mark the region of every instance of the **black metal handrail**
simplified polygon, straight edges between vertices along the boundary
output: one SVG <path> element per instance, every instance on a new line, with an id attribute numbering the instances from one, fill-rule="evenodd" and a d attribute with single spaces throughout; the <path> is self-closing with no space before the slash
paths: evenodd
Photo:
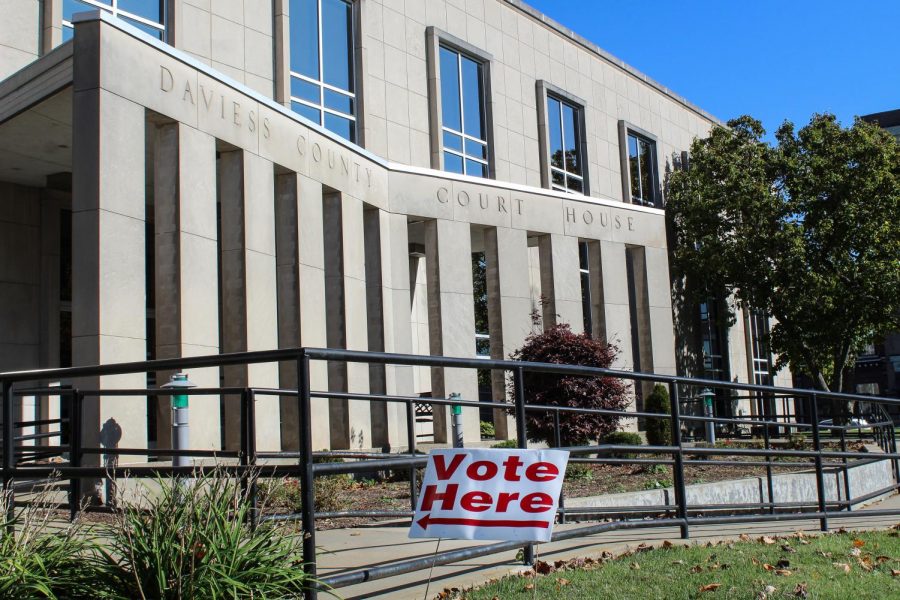
<path id="1" fill-rule="evenodd" d="M 572 365 L 392 354 L 317 348 L 295 348 L 81 367 L 0 373 L 3 403 L 2 476 L 11 511 L 14 504 L 12 480 L 57 477 L 69 478 L 70 507 L 73 517 L 81 508 L 82 482 L 85 478 L 181 476 L 201 472 L 240 478 L 254 502 L 252 521 L 300 519 L 303 530 L 303 560 L 308 573 L 317 575 L 315 519 L 355 516 L 370 518 L 409 518 L 416 503 L 416 470 L 427 462 L 417 449 L 415 407 L 420 404 L 503 409 L 515 414 L 517 446 L 527 448 L 526 414 L 544 413 L 555 422 L 555 447 L 560 447 L 560 420 L 570 413 L 626 418 L 668 419 L 673 439 L 670 446 L 628 446 L 601 444 L 569 448 L 573 463 L 662 465 L 672 469 L 672 503 L 656 506 L 591 507 L 565 508 L 565 498 L 560 501 L 559 521 L 598 516 L 617 516 L 617 522 L 558 531 L 555 540 L 624 528 L 678 526 L 686 539 L 693 524 L 777 520 L 788 518 L 818 519 L 823 530 L 834 515 L 853 516 L 852 506 L 897 489 L 900 473 L 894 425 L 884 406 L 900 404 L 900 399 L 759 385 Z M 101 396 L 108 402 L 118 397 L 163 396 L 174 394 L 217 395 L 240 404 L 240 449 L 225 451 L 87 447 L 83 443 L 85 397 Z M 514 379 L 515 396 L 508 402 L 311 390 L 309 371 L 311 360 L 504 371 Z M 399 403 L 406 406 L 406 452 L 399 453 L 346 451 L 312 452 L 311 398 L 329 398 L 378 403 Z M 666 414 L 538 405 L 525 401 L 525 373 L 543 373 L 569 377 L 614 377 L 636 382 L 661 382 L 669 387 L 671 412 Z M 294 362 L 297 372 L 296 389 L 220 387 L 183 390 L 149 389 L 102 390 L 76 386 L 84 379 L 112 375 L 270 362 Z M 314 478 L 337 474 L 374 472 L 399 471 L 409 472 L 410 511 L 315 511 Z M 688 503 L 685 466 L 710 464 L 762 467 L 766 470 L 767 501 L 708 505 Z M 752 399 L 762 395 L 789 399 L 806 409 L 789 415 L 767 414 L 736 417 L 708 416 L 680 413 L 690 394 L 682 394 L 681 387 L 739 390 Z M 300 450 L 281 452 L 261 452 L 256 449 L 255 399 L 262 394 L 297 398 Z M 460 550 L 319 578 L 332 588 L 416 570 L 426 563 L 441 564 L 520 547 L 518 543 L 505 543 Z M 690 446 L 682 441 L 682 425 L 707 423 L 758 428 L 763 438 L 762 448 Z M 300 480 L 301 512 L 296 515 L 259 515 L 254 476 L 294 476 Z M 837 422 L 849 416 L 841 413 L 829 424 L 820 422 L 818 415 L 822 405 L 865 401 L 876 406 L 875 422 L 864 425 L 882 452 L 863 455 L 848 448 L 848 434 L 864 427 Z M 816 501 L 778 501 L 774 496 L 774 468 L 804 468 L 816 474 Z M 68 402 L 68 418 L 15 422 L 14 403 L 24 395 L 58 396 Z M 173 467 L 169 465 L 113 466 L 84 465 L 84 457 L 102 455 L 109 457 L 125 455 L 188 456 L 208 461 L 199 467 Z M 849 469 L 886 460 L 890 461 L 894 480 L 891 486 L 856 496 L 851 496 Z M 772 438 L 772 432 L 805 432 L 812 437 L 812 450 L 789 448 Z M 824 476 L 843 472 L 843 499 L 827 498 Z M 60 431 L 15 435 L 18 429 L 59 424 Z M 823 449 L 822 431 L 839 436 L 839 450 Z M 53 455 L 69 457 L 64 464 L 26 464 Z M 44 444 L 45 439 L 62 437 L 65 426 L 69 444 Z M 524 546 L 526 563 L 533 559 L 531 545 Z M 47 387 L 48 382 L 65 382 L 72 387 Z M 321 458 L 342 458 L 346 462 L 315 462 Z M 889 511 L 866 511 L 867 515 L 900 513 Z M 273 464 L 270 459 L 291 460 L 289 464 Z M 317 597 L 315 588 L 307 596 Z"/>

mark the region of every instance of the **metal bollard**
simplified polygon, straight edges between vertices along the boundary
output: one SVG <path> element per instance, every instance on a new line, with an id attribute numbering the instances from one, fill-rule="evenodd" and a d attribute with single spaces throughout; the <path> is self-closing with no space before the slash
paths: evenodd
<path id="1" fill-rule="evenodd" d="M 714 416 L 713 405 L 714 394 L 710 389 L 706 388 L 700 392 L 704 402 L 704 416 L 711 418 Z M 711 445 L 716 444 L 715 423 L 710 421 L 705 422 L 707 442 Z"/>
<path id="2" fill-rule="evenodd" d="M 175 394 L 171 396 L 172 414 L 172 450 L 186 450 L 190 447 L 189 436 L 189 400 L 187 394 Z M 164 388 L 189 389 L 197 386 L 188 379 L 187 373 L 176 373 L 171 376 L 170 382 L 162 386 Z M 172 460 L 173 467 L 187 466 L 191 465 L 190 457 L 186 456 L 173 455 Z"/>
<path id="3" fill-rule="evenodd" d="M 454 404 L 452 407 L 452 423 L 453 445 L 454 448 L 464 448 L 463 427 L 462 406 Z M 458 393 L 451 393 L 449 397 L 450 400 L 460 400 L 462 396 Z"/>

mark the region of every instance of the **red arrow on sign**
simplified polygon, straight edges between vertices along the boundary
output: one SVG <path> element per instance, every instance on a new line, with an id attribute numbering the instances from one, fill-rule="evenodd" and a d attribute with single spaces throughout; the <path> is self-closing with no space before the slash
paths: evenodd
<path id="1" fill-rule="evenodd" d="M 416 522 L 422 529 L 426 529 L 430 524 L 441 525 L 463 525 L 485 527 L 515 527 L 548 528 L 551 522 L 536 520 L 532 521 L 524 520 L 488 520 L 460 518 L 450 518 L 432 517 L 429 512 Z"/>

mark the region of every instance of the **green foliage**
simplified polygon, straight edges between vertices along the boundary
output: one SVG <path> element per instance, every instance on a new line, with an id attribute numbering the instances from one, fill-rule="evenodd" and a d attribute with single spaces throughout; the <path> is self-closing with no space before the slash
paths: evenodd
<path id="1" fill-rule="evenodd" d="M 600 443 L 606 445 L 640 446 L 643 442 L 641 437 L 638 433 L 622 431 L 615 431 L 604 436 L 600 439 Z M 608 455 L 613 458 L 632 458 L 635 456 L 631 453 L 613 452 Z"/>
<path id="2" fill-rule="evenodd" d="M 513 439 L 508 439 L 510 440 L 505 440 L 492 445 L 491 444 L 491 448 L 517 448 L 518 446 L 517 440 Z"/>
<path id="3" fill-rule="evenodd" d="M 308 582 L 301 565 L 301 541 L 299 536 L 288 536 L 266 523 L 253 530 L 248 525 L 250 503 L 240 487 L 232 481 L 211 475 L 197 479 L 190 484 L 162 479 L 159 492 L 148 490 L 140 506 L 136 504 L 126 506 L 111 533 L 110 565 L 117 570 L 116 591 L 122 598 L 201 599 L 251 597 L 291 597 L 301 593 Z"/>
<path id="4" fill-rule="evenodd" d="M 593 478 L 593 471 L 589 464 L 568 462 L 566 469 L 565 479 L 569 481 L 591 481 Z"/>
<path id="5" fill-rule="evenodd" d="M 646 432 L 648 444 L 655 446 L 668 446 L 671 442 L 671 423 L 669 418 L 646 418 Z M 645 411 L 654 413 L 669 414 L 671 409 L 668 392 L 666 387 L 660 384 L 656 384 L 653 389 L 651 394 L 645 399 Z"/>
<path id="6" fill-rule="evenodd" d="M 771 349 L 779 356 L 778 368 L 788 363 L 793 370 L 810 375 L 822 389 L 841 390 L 844 370 L 851 365 L 858 350 L 876 336 L 900 326 L 900 146 L 888 132 L 860 120 L 844 129 L 832 115 L 814 115 L 809 124 L 798 131 L 787 121 L 776 133 L 776 146 L 763 142 L 764 130 L 759 122 L 747 116 L 730 121 L 727 128 L 715 127 L 707 138 L 692 143 L 690 169 L 673 172 L 669 180 L 668 209 L 676 239 L 673 267 L 686 280 L 685 299 L 690 306 L 710 298 L 734 298 L 739 305 L 764 312 L 777 320 L 770 334 Z"/>
<path id="7" fill-rule="evenodd" d="M 49 598 L 100 599 L 115 597 L 109 583 L 112 574 L 112 570 L 94 539 L 86 534 L 79 525 L 71 525 L 61 529 L 49 526 L 49 519 L 54 513 L 31 507 L 19 512 L 14 522 L 17 531 L 14 536 L 7 531 L 7 523 L 3 523 L 0 532 L 0 598 L 15 599 Z"/>
<path id="8" fill-rule="evenodd" d="M 482 438 L 494 438 L 496 434 L 494 424 L 488 421 L 480 421 L 480 432 Z"/>

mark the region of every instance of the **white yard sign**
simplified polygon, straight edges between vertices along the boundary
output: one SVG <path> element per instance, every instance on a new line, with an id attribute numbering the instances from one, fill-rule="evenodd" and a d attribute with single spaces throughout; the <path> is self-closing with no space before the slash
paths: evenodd
<path id="1" fill-rule="evenodd" d="M 550 540 L 569 453 L 557 450 L 475 449 L 441 449 L 431 451 L 409 536 L 415 538 L 439 538 L 546 542 Z"/>

